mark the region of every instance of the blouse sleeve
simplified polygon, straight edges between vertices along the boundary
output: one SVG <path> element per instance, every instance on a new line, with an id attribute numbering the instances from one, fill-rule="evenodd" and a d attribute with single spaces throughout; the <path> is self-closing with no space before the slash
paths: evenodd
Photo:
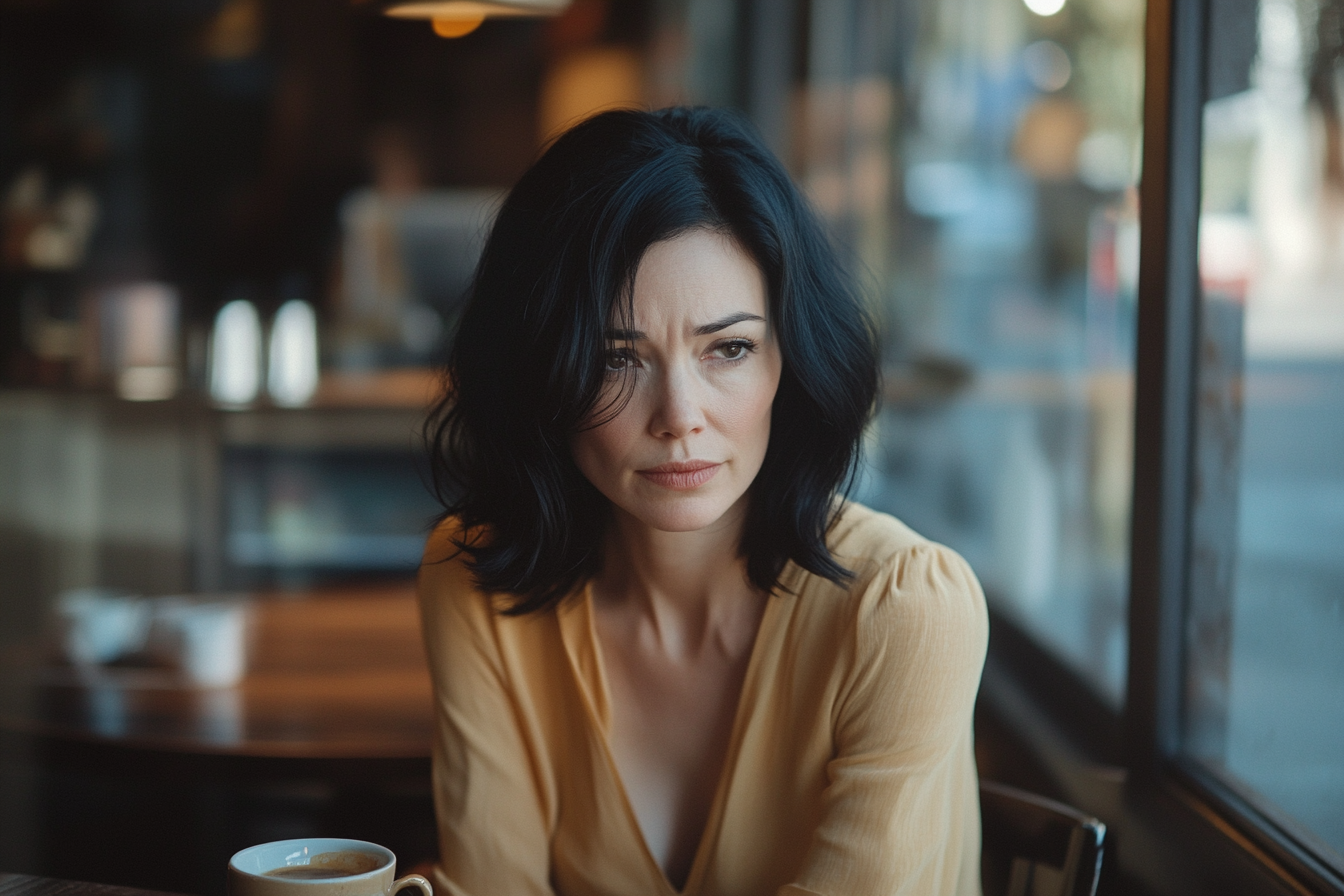
<path id="1" fill-rule="evenodd" d="M 799 876 L 779 896 L 849 894 L 853 896 L 979 893 L 979 842 L 978 787 L 973 758 L 972 712 L 986 651 L 988 624 L 982 591 L 972 571 L 954 551 L 927 542 L 901 551 L 876 575 L 861 600 L 852 638 L 853 662 L 841 687 L 834 722 L 835 757 L 828 764 L 821 819 Z"/>
<path id="2" fill-rule="evenodd" d="M 531 896 L 553 896 L 549 880 L 549 837 L 545 811 L 511 695 L 489 604 L 474 587 L 460 559 L 442 560 L 454 552 L 443 526 L 431 538 L 419 576 L 420 608 L 435 700 L 435 726 L 432 773 L 440 852 L 434 883 L 438 896 L 488 896 L 503 893 Z"/>

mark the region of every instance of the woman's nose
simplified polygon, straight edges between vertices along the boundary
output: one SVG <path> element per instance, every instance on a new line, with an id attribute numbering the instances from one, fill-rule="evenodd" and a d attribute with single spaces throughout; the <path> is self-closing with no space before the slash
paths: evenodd
<path id="1" fill-rule="evenodd" d="M 657 393 L 650 421 L 650 433 L 657 438 L 679 439 L 704 429 L 705 419 L 697 382 L 692 374 L 679 366 L 674 366 L 665 371 L 658 379 Z"/>

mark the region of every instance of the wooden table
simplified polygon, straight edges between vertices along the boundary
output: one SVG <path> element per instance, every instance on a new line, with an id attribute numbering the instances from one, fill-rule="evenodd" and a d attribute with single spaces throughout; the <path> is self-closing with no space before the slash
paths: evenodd
<path id="1" fill-rule="evenodd" d="M 412 586 L 397 585 L 291 595 L 259 595 L 254 602 L 254 628 L 247 674 L 236 687 L 194 688 L 172 669 L 106 666 L 81 669 L 49 660 L 50 649 L 33 647 L 11 653 L 0 668 L 0 728 L 37 736 L 169 752 L 265 757 L 398 759 L 429 757 L 431 729 L 431 697 Z"/>
<path id="2" fill-rule="evenodd" d="M 155 891 L 26 875 L 0 873 L 0 896 L 171 896 L 160 891 Z"/>
<path id="3" fill-rule="evenodd" d="M 29 767 L 37 784 L 24 796 L 28 809 L 2 808 L 10 795 L 0 792 L 0 816 L 8 810 L 36 831 L 28 860 L 7 862 L 0 847 L 0 868 L 201 894 L 222 893 L 227 856 L 250 844 L 293 836 L 346 836 L 377 841 L 394 849 L 404 867 L 434 856 L 434 832 L 429 777 L 432 701 L 411 583 L 256 598 L 250 667 L 238 686 L 221 688 L 193 688 L 173 669 L 112 666 L 85 671 L 53 661 L 50 647 L 13 651 L 0 658 L 0 763 Z"/>

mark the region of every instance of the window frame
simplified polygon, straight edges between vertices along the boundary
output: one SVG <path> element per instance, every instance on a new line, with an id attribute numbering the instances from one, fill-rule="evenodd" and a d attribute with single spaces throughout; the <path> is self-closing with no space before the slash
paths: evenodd
<path id="1" fill-rule="evenodd" d="M 1191 591 L 1192 490 L 1195 455 L 1196 365 L 1202 303 L 1197 257 L 1201 195 L 1202 135 L 1211 0 L 1149 0 L 1146 26 L 1144 140 L 1136 381 L 1127 694 L 1124 719 L 1127 778 L 1122 838 L 1136 848 L 1120 862 L 1159 892 L 1220 892 L 1338 894 L 1344 892 L 1344 879 L 1242 792 L 1180 754 L 1185 618 Z"/>

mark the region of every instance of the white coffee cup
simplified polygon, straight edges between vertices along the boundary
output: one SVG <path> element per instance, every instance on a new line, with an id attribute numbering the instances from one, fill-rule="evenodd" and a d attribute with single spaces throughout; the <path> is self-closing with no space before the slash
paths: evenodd
<path id="1" fill-rule="evenodd" d="M 150 620 L 148 607 L 142 598 L 105 589 L 85 588 L 66 591 L 59 596 L 56 606 L 56 614 L 61 623 L 63 648 L 68 659 L 78 665 L 88 665 L 109 662 L 139 650 L 144 644 Z"/>
<path id="2" fill-rule="evenodd" d="M 259 844 L 240 851 L 231 858 L 228 867 L 228 896 L 391 896 L 403 887 L 416 886 L 423 896 L 433 896 L 432 885 L 418 874 L 395 878 L 396 857 L 389 849 L 373 843 L 345 838 L 300 838 Z M 325 867 L 331 876 L 299 877 L 286 874 L 301 874 L 311 868 L 315 874 Z"/>
<path id="3" fill-rule="evenodd" d="M 189 682 L 200 687 L 228 687 L 237 684 L 245 675 L 253 605 L 246 598 L 217 596 L 175 596 L 155 598 L 150 602 L 152 623 L 147 643 L 149 653 L 180 668 Z"/>

